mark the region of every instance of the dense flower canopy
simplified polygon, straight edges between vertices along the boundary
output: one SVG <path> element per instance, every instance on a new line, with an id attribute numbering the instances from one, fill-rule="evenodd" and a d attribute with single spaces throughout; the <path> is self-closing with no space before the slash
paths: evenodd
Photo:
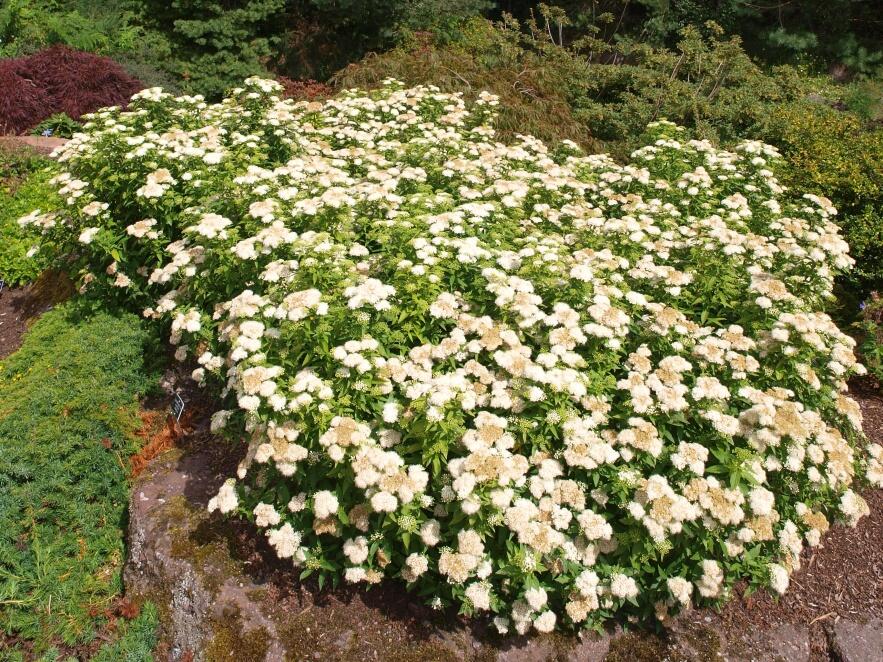
<path id="1" fill-rule="evenodd" d="M 647 144 L 624 166 L 566 143 L 553 150 L 529 136 L 507 146 L 493 140 L 493 96 L 482 95 L 472 103 L 429 87 L 405 89 L 393 81 L 373 94 L 351 91 L 325 103 L 280 101 L 276 83 L 252 79 L 217 106 L 149 89 L 135 96 L 128 112 L 100 111 L 60 154 L 63 209 L 37 211 L 23 221 L 44 228 L 44 245 L 80 265 L 83 287 L 167 325 L 178 360 L 194 362 L 193 379 L 215 385 L 227 407 L 213 414 L 213 428 L 248 442 L 248 455 L 210 503 L 210 509 L 250 516 L 282 559 L 324 579 L 371 584 L 397 577 L 438 605 L 457 604 L 464 613 L 492 612 L 500 631 L 595 625 L 615 615 L 647 617 L 722 598 L 740 577 L 784 592 L 804 545 L 816 545 L 833 520 L 857 521 L 868 509 L 856 490 L 861 480 L 883 483 L 881 448 L 862 437 L 860 409 L 846 394 L 846 378 L 860 372 L 850 340 L 822 311 L 836 273 L 851 266 L 829 200 L 785 191 L 775 178 L 776 150 L 754 141 L 725 152 L 664 121 L 648 126 Z"/>

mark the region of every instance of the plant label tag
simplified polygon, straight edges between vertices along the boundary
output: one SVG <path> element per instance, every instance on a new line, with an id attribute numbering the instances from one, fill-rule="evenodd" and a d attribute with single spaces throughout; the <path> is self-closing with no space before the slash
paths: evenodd
<path id="1" fill-rule="evenodd" d="M 183 400 L 179 394 L 175 394 L 171 409 L 176 421 L 179 421 L 182 414 L 185 408 L 185 404 Z"/>
<path id="2" fill-rule="evenodd" d="M 4 279 L 0 278 L 0 292 L 1 294 L 5 286 L 5 282 Z"/>

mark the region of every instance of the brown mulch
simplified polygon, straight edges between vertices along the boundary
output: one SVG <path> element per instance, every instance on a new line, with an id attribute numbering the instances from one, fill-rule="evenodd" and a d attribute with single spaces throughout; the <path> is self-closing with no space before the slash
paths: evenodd
<path id="1" fill-rule="evenodd" d="M 27 319 L 22 311 L 28 296 L 27 288 L 6 288 L 0 294 L 0 359 L 4 358 L 14 352 L 20 346 L 22 337 L 27 328 Z"/>
<path id="2" fill-rule="evenodd" d="M 180 434 L 180 424 L 165 410 L 145 409 L 138 413 L 143 425 L 134 434 L 142 440 L 138 453 L 130 457 L 130 474 L 132 478 L 136 477 L 148 466 L 149 462 L 174 446 L 176 440 Z"/>

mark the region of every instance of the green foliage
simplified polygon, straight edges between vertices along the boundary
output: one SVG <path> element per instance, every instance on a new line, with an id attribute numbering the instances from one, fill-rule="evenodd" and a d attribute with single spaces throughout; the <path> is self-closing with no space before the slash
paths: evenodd
<path id="1" fill-rule="evenodd" d="M 883 79 L 876 81 L 860 81 L 846 86 L 842 91 L 842 102 L 849 111 L 866 121 L 883 120 Z"/>
<path id="2" fill-rule="evenodd" d="M 292 27 L 286 33 L 280 64 L 285 73 L 297 77 L 326 78 L 343 66 L 359 59 L 367 53 L 385 50 L 416 32 L 431 31 L 437 40 L 445 42 L 460 38 L 460 23 L 466 19 L 490 10 L 497 4 L 491 0 L 381 0 L 374 2 L 364 2 L 360 0 L 310 0 L 302 3 L 291 3 L 289 23 Z"/>
<path id="3" fill-rule="evenodd" d="M 839 45 L 839 55 L 844 65 L 858 76 L 864 78 L 883 72 L 883 50 L 871 49 L 859 43 L 854 34 L 848 34 L 841 41 Z"/>
<path id="4" fill-rule="evenodd" d="M 769 120 L 761 136 L 781 148 L 788 165 L 781 174 L 788 185 L 829 197 L 838 209 L 838 219 L 857 264 L 852 274 L 853 282 L 865 291 L 883 287 L 883 127 L 867 129 L 856 117 L 817 103 L 801 102 L 771 108 Z"/>
<path id="5" fill-rule="evenodd" d="M 405 33 L 430 30 L 442 43 L 459 37 L 461 22 L 479 15 L 500 17 L 507 10 L 526 20 L 544 7 L 535 1 L 465 0 L 305 0 L 262 0 L 255 2 L 169 2 L 162 0 L 132 0 L 131 5 L 139 12 L 143 24 L 169 36 L 176 46 L 165 66 L 192 79 L 189 88 L 216 95 L 237 80 L 235 76 L 258 72 L 268 63 L 291 76 L 321 78 L 370 52 L 382 51 L 396 44 Z M 879 30 L 876 26 L 874 0 L 826 0 L 766 6 L 748 4 L 740 0 L 690 0 L 674 2 L 667 0 L 563 0 L 557 4 L 567 9 L 578 36 L 593 35 L 611 44 L 625 38 L 673 48 L 684 28 L 714 20 L 729 34 L 744 36 L 750 53 L 773 62 L 805 62 L 821 66 L 836 62 L 845 64 L 854 75 L 871 75 L 880 64 Z M 200 63 L 209 67 L 208 71 L 200 70 Z"/>
<path id="6" fill-rule="evenodd" d="M 338 86 L 374 87 L 390 76 L 413 84 L 433 83 L 445 90 L 475 94 L 484 88 L 502 97 L 498 127 L 506 138 L 517 132 L 528 132 L 547 140 L 574 139 L 591 149 L 601 148 L 622 157 L 636 147 L 644 125 L 662 117 L 694 128 L 700 137 L 726 142 L 748 133 L 765 119 L 767 104 L 791 100 L 802 94 L 802 82 L 796 70 L 785 67 L 766 75 L 743 51 L 738 39 L 722 39 L 719 28 L 713 25 L 704 31 L 686 28 L 675 50 L 652 49 L 643 44 L 622 42 L 615 50 L 599 38 L 587 38 L 568 46 L 561 46 L 553 15 L 543 22 L 529 21 L 524 27 L 512 19 L 496 25 L 478 18 L 463 28 L 463 39 L 451 44 L 412 42 L 343 70 L 335 79 Z M 625 64 L 609 65 L 611 58 Z"/>
<path id="7" fill-rule="evenodd" d="M 48 185 L 49 173 L 44 170 L 49 161 L 29 150 L 15 151 L 0 149 L 0 237 L 0 276 L 9 285 L 23 284 L 32 281 L 39 275 L 40 265 L 37 260 L 27 256 L 28 251 L 39 242 L 39 236 L 31 230 L 20 227 L 16 221 L 36 207 L 48 209 L 57 203 L 57 197 L 53 188 Z"/>
<path id="8" fill-rule="evenodd" d="M 32 135 L 45 136 L 49 136 L 61 138 L 70 138 L 76 132 L 80 130 L 81 124 L 62 112 L 53 115 L 44 120 L 31 131 Z"/>
<path id="9" fill-rule="evenodd" d="M 148 87 L 160 87 L 172 93 L 178 94 L 183 93 L 185 83 L 178 75 L 162 64 L 171 60 L 172 46 L 163 34 L 153 31 L 146 31 L 143 39 L 131 51 L 116 53 L 113 58 L 133 76 L 144 83 Z"/>
<path id="10" fill-rule="evenodd" d="M 459 25 L 466 19 L 477 16 L 491 9 L 496 4 L 488 0 L 414 0 L 409 2 L 399 2 L 400 12 L 397 22 L 397 28 L 415 31 L 432 31 L 438 39 L 451 40 L 460 34 Z"/>
<path id="11" fill-rule="evenodd" d="M 744 135 L 753 135 L 757 126 L 763 121 L 767 105 L 795 99 L 803 93 L 803 82 L 795 69 L 783 67 L 766 74 L 746 55 L 738 38 L 723 39 L 719 27 L 710 23 L 705 32 L 691 27 L 684 28 L 675 50 L 650 49 L 640 43 L 624 44 L 618 49 L 627 63 L 618 66 L 594 65 L 579 81 L 573 95 L 576 116 L 591 127 L 602 140 L 619 144 L 613 151 L 624 157 L 633 147 L 641 126 L 662 117 L 693 128 L 700 137 L 723 143 L 731 142 Z"/>
<path id="12" fill-rule="evenodd" d="M 6 185 L 11 184 L 14 180 L 22 178 L 40 169 L 49 163 L 48 159 L 42 156 L 32 149 L 24 147 L 19 148 L 3 145 L 0 149 L 0 182 Z"/>
<path id="13" fill-rule="evenodd" d="M 317 0 L 237 0 L 221 3 L 205 0 L 8 0 L 0 10 L 0 56 L 17 56 L 56 42 L 118 58 L 143 81 L 216 97 L 245 76 L 275 71 L 292 77 L 322 79 L 368 53 L 385 51 L 415 32 L 431 32 L 439 44 L 461 39 L 463 22 L 478 16 L 502 18 L 510 11 L 523 21 L 548 11 L 548 7 L 533 0 Z M 799 3 L 750 4 L 740 0 L 559 0 L 570 18 L 554 26 L 569 25 L 569 41 L 591 36 L 609 46 L 632 40 L 656 47 L 675 48 L 685 28 L 715 20 L 727 34 L 743 37 L 748 53 L 768 63 L 800 63 L 820 71 L 836 65 L 848 75 L 871 78 L 880 71 L 883 53 L 875 0 L 811 0 Z"/>
<path id="14" fill-rule="evenodd" d="M 131 74 L 149 86 L 162 86 L 173 91 L 180 90 L 176 78 L 161 68 L 160 64 L 171 58 L 171 45 L 162 32 L 147 29 L 136 18 L 136 10 L 141 4 L 140 0 L 10 0 L 0 4 L 0 57 L 15 57 L 29 54 L 51 45 L 62 44 L 76 49 L 94 52 L 111 57 L 122 64 Z"/>
<path id="15" fill-rule="evenodd" d="M 139 29 L 130 23 L 130 15 L 122 11 L 119 2 L 96 0 L 8 0 L 0 10 L 0 56 L 14 56 L 23 55 L 53 44 L 62 44 L 81 50 L 107 54 L 130 48 L 139 39 Z"/>
<path id="16" fill-rule="evenodd" d="M 154 662 L 152 652 L 156 642 L 156 635 L 159 624 L 159 616 L 156 606 L 151 603 L 145 603 L 137 617 L 131 621 L 123 622 L 118 640 L 104 645 L 92 659 L 92 662 Z"/>
<path id="17" fill-rule="evenodd" d="M 96 617 L 121 590 L 120 575 L 124 557 L 124 522 L 128 495 L 126 458 L 136 451 L 137 399 L 149 384 L 142 367 L 145 335 L 136 316 L 113 316 L 105 311 L 85 318 L 81 309 L 69 303 L 44 315 L 26 335 L 23 347 L 0 363 L 0 530 L 0 627 L 5 633 L 33 640 L 37 653 L 56 640 L 68 644 L 90 641 L 102 619 Z"/>
<path id="18" fill-rule="evenodd" d="M 877 379 L 879 384 L 883 386 L 883 302 L 877 292 L 872 292 L 868 301 L 864 302 L 861 314 L 861 319 L 854 325 L 860 332 L 859 351 L 863 362 L 869 372 Z"/>
<path id="19" fill-rule="evenodd" d="M 211 0 L 142 0 L 138 2 L 139 20 L 151 30 L 166 35 L 171 45 L 170 56 L 161 63 L 164 69 L 180 78 L 183 90 L 216 98 L 229 87 L 247 76 L 266 72 L 266 63 L 280 43 L 286 0 L 236 0 L 222 4 Z"/>
<path id="20" fill-rule="evenodd" d="M 878 0 L 802 0 L 798 2 L 755 3 L 738 0 L 561 0 L 555 3 L 568 12 L 580 34 L 596 34 L 610 43 L 623 38 L 636 39 L 657 47 L 675 45 L 683 28 L 713 20 L 729 34 L 742 36 L 749 54 L 770 63 L 809 64 L 820 70 L 835 64 L 845 65 L 851 74 L 861 76 L 874 75 L 883 56 Z M 497 5 L 521 18 L 526 18 L 538 8 L 534 0 L 515 0 Z"/>

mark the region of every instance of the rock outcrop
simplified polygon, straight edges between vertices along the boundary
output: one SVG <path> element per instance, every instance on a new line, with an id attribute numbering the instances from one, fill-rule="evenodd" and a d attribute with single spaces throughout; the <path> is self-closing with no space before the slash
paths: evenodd
<path id="1" fill-rule="evenodd" d="M 227 548 L 222 531 L 213 533 L 212 527 L 225 527 L 223 522 L 212 522 L 205 508 L 209 494 L 216 491 L 219 479 L 210 472 L 207 453 L 183 454 L 179 451 L 172 451 L 157 459 L 137 480 L 130 500 L 129 557 L 124 574 L 127 594 L 153 600 L 161 609 L 168 653 L 171 660 L 248 659 L 284 660 L 285 656 L 274 622 L 255 598 L 262 586 L 249 576 Z"/>
<path id="2" fill-rule="evenodd" d="M 830 636 L 831 650 L 834 659 L 840 662 L 864 662 L 874 660 L 883 660 L 883 621 L 876 619 L 872 619 L 862 622 L 844 619 L 840 619 L 833 625 Z"/>

